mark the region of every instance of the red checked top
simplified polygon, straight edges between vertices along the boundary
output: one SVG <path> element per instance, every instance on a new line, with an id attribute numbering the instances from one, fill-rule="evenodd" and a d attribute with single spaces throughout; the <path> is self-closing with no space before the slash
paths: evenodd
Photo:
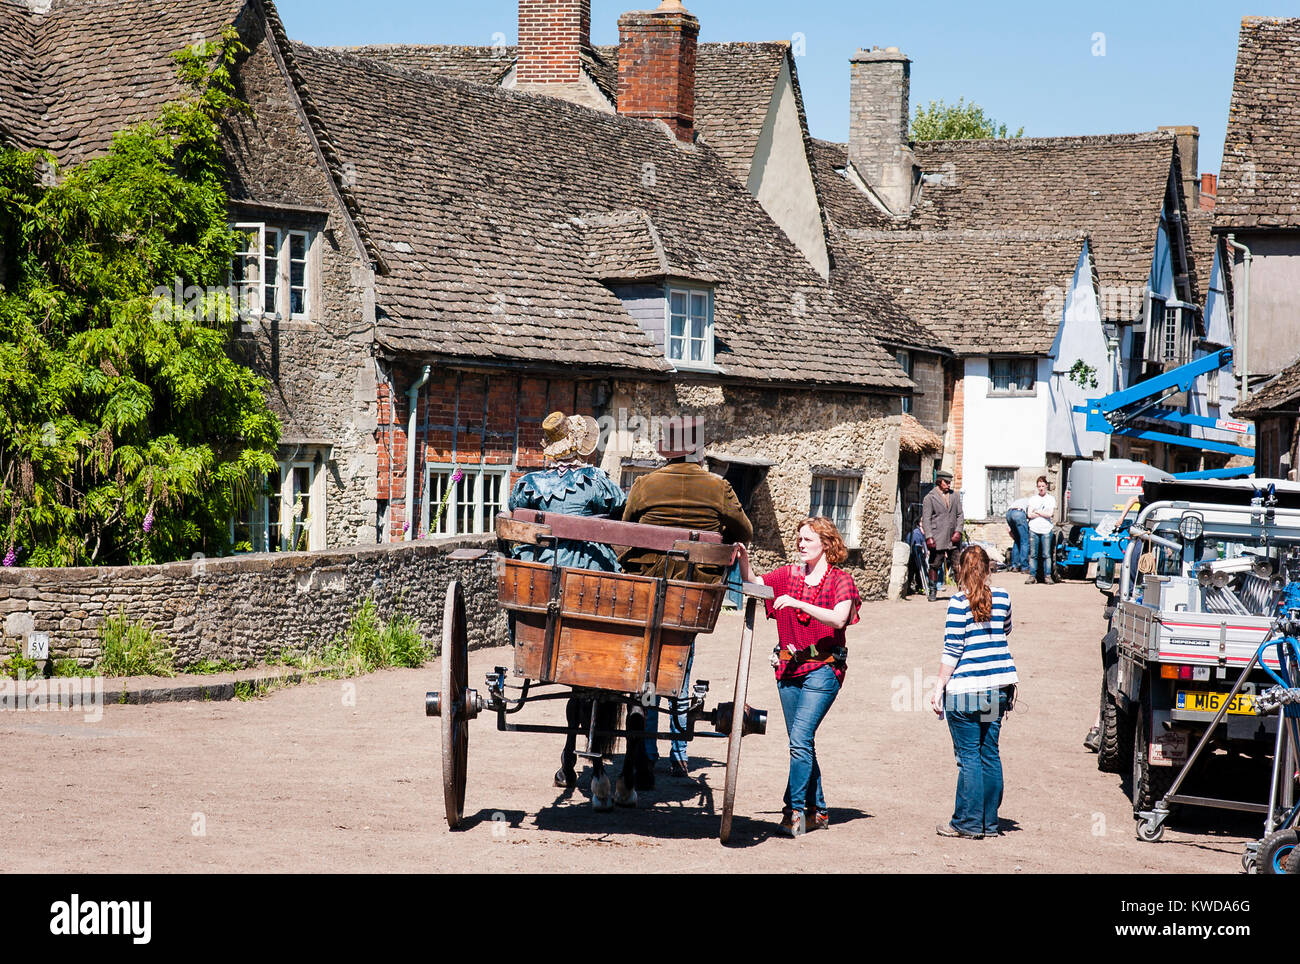
<path id="1" fill-rule="evenodd" d="M 825 665 L 831 665 L 838 679 L 843 682 L 845 670 L 834 663 L 834 650 L 846 646 L 844 629 L 835 629 L 813 618 L 801 610 L 790 606 L 778 611 L 770 600 L 765 603 L 768 618 L 776 618 L 781 649 L 779 656 L 781 663 L 776 669 L 777 680 L 789 679 L 808 674 Z M 848 625 L 859 622 L 860 596 L 856 586 L 847 572 L 835 567 L 828 568 L 819 584 L 811 586 L 805 584 L 803 565 L 793 564 L 776 569 L 761 577 L 763 582 L 773 589 L 775 599 L 785 594 L 818 607 L 832 610 L 843 600 L 852 602 Z M 791 643 L 799 652 L 790 653 Z"/>

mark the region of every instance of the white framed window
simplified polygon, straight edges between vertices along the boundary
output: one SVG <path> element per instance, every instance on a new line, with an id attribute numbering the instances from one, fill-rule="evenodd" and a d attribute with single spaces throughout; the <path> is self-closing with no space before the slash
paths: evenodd
<path id="1" fill-rule="evenodd" d="M 1216 406 L 1220 405 L 1220 395 L 1219 370 L 1208 372 L 1206 385 L 1207 405 L 1212 406 Z"/>
<path id="2" fill-rule="evenodd" d="M 1032 357 L 992 357 L 989 363 L 990 382 L 989 395 L 1036 395 L 1036 359 Z"/>
<path id="3" fill-rule="evenodd" d="M 276 315 L 286 319 L 307 320 L 311 311 L 313 231 L 288 230 L 258 222 L 238 222 L 233 227 L 237 235 L 237 249 L 232 260 L 230 278 L 240 302 L 241 313 L 246 317 Z"/>
<path id="4" fill-rule="evenodd" d="M 235 290 L 237 306 L 241 319 L 262 314 L 263 244 L 263 225 L 258 223 L 239 223 L 234 226 L 237 242 L 237 248 L 232 262 L 231 283 Z"/>
<path id="5" fill-rule="evenodd" d="M 489 533 L 494 532 L 496 515 L 504 511 L 509 495 L 509 468 L 477 465 L 444 465 L 429 465 L 426 469 L 425 495 L 422 508 L 421 531 L 428 536 L 448 536 Z M 462 473 L 459 481 L 453 482 L 453 476 L 458 469 Z"/>
<path id="6" fill-rule="evenodd" d="M 857 546 L 857 535 L 852 523 L 852 511 L 860 489 L 861 481 L 858 475 L 822 475 L 814 474 L 812 480 L 809 516 L 825 516 L 833 521 L 848 546 Z"/>
<path id="7" fill-rule="evenodd" d="M 651 473 L 665 463 L 659 465 L 624 464 L 621 468 L 619 485 L 625 494 L 629 492 L 632 486 L 638 478 Z"/>
<path id="8" fill-rule="evenodd" d="M 668 359 L 681 367 L 712 367 L 714 360 L 712 309 L 712 294 L 707 290 L 669 288 L 667 301 L 666 352 Z"/>
<path id="9" fill-rule="evenodd" d="M 1163 314 L 1162 356 L 1164 360 L 1177 360 L 1180 354 L 1181 312 L 1178 307 L 1165 307 Z"/>
<path id="10" fill-rule="evenodd" d="M 279 461 L 276 469 L 266 476 L 254 479 L 255 496 L 252 505 L 242 510 L 231 522 L 230 535 L 236 552 L 250 552 L 305 551 L 320 548 L 324 529 L 319 515 L 321 507 L 314 491 L 318 478 L 318 467 L 314 460 Z"/>
<path id="11" fill-rule="evenodd" d="M 910 379 L 913 373 L 913 361 L 910 351 L 900 349 L 896 351 L 896 359 L 899 366 Z M 912 412 L 913 398 L 909 395 L 902 396 L 902 412 L 907 413 Z"/>
<path id="12" fill-rule="evenodd" d="M 988 487 L 988 518 L 995 518 L 1004 516 L 1010 505 L 1017 497 L 1017 468 L 999 467 L 989 467 L 987 471 Z"/>

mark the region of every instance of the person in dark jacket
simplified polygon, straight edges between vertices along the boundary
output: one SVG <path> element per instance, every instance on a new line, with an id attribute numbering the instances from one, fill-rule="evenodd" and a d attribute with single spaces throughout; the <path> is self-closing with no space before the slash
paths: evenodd
<path id="1" fill-rule="evenodd" d="M 935 601 L 944 562 L 950 572 L 956 572 L 957 558 L 960 548 L 964 518 L 960 495 L 952 489 L 953 473 L 941 469 L 936 475 L 936 485 L 925 497 L 923 501 L 921 524 L 929 551 L 929 601 Z"/>
<path id="2" fill-rule="evenodd" d="M 668 464 L 634 481 L 622 513 L 624 521 L 721 533 L 724 543 L 746 543 L 752 538 L 753 528 L 730 484 L 700 465 L 705 443 L 702 417 L 669 419 L 665 424 L 658 451 Z M 654 789 L 654 746 L 641 739 L 628 738 L 624 769 L 616 788 L 614 802 L 624 806 L 636 806 L 636 790 Z M 687 561 L 657 551 L 632 548 L 625 551 L 619 559 L 626 572 L 675 579 L 687 579 Z M 675 740 L 672 745 L 670 772 L 676 776 L 687 776 L 687 742 Z M 696 566 L 690 574 L 692 581 L 714 584 L 722 582 L 725 572 L 724 567 Z M 629 712 L 628 730 L 636 729 L 639 723 L 652 731 L 658 728 L 658 710 L 650 708 L 642 718 L 635 707 Z M 692 645 L 683 682 L 682 695 L 689 689 L 694 649 Z M 684 732 L 685 721 L 674 713 L 673 732 Z"/>

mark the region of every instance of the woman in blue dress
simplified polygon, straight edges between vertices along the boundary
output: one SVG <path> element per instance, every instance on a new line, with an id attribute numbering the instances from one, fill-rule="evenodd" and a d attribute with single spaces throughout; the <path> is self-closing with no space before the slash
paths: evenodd
<path id="1" fill-rule="evenodd" d="M 508 504 L 510 510 L 522 508 L 552 513 L 585 516 L 619 514 L 627 497 L 603 470 L 585 461 L 596 450 L 600 429 L 592 416 L 566 416 L 561 412 L 552 412 L 542 423 L 546 444 L 543 452 L 549 464 L 546 469 L 526 474 L 514 485 Z M 617 557 L 608 545 L 563 539 L 554 547 L 515 544 L 511 550 L 512 557 L 525 561 L 612 572 L 621 572 Z M 602 756 L 596 756 L 593 761 L 592 804 L 599 811 L 613 808 L 610 781 L 604 773 Z M 566 788 L 576 786 L 576 732 L 570 732 L 564 747 L 560 769 L 555 774 L 555 785 Z M 591 703 L 575 696 L 568 701 L 566 712 L 569 726 L 573 731 L 590 720 Z M 601 702 L 597 710 L 597 729 L 618 729 L 619 705 Z M 591 746 L 592 754 L 605 754 L 613 751 L 612 741 Z"/>

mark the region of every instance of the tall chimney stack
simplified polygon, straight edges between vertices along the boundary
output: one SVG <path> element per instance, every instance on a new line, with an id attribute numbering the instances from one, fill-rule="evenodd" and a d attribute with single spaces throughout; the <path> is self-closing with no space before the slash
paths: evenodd
<path id="1" fill-rule="evenodd" d="M 909 214 L 916 180 L 916 164 L 909 142 L 910 61 L 897 47 L 877 48 L 860 50 L 850 59 L 850 121 L 848 157 L 859 174 L 892 213 L 902 215 Z"/>
<path id="2" fill-rule="evenodd" d="M 590 0 L 518 0 L 518 25 L 519 37 L 515 80 L 517 87 L 546 93 L 549 85 L 578 85 L 582 78 L 582 51 L 590 46 L 591 7 Z"/>
<path id="3" fill-rule="evenodd" d="M 1198 154 L 1199 128 L 1194 125 L 1178 125 L 1176 126 L 1159 126 L 1157 130 L 1172 132 L 1175 136 L 1180 157 L 1181 173 L 1186 206 L 1190 209 L 1199 207 L 1199 192 L 1200 188 L 1198 166 L 1199 161 Z"/>
<path id="4" fill-rule="evenodd" d="M 679 139 L 688 143 L 694 140 L 694 113 L 696 58 L 699 23 L 677 0 L 663 0 L 657 10 L 625 13 L 618 21 L 620 36 L 618 93 L 618 113 L 632 117 L 663 120 Z"/>

